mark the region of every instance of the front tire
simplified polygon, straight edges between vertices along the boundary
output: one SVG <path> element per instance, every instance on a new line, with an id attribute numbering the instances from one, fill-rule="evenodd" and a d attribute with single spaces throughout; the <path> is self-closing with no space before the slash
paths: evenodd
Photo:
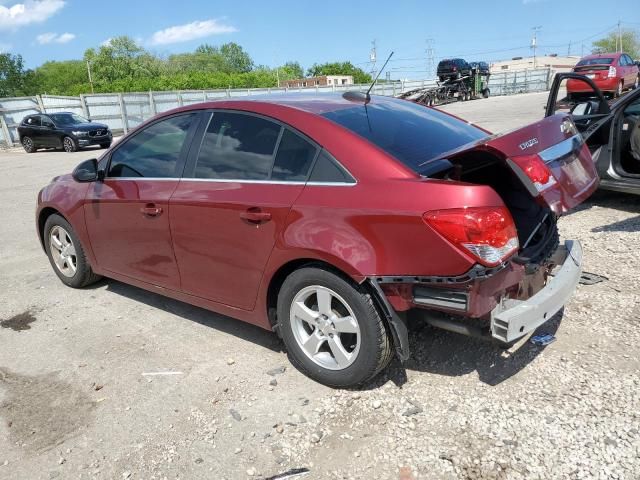
<path id="1" fill-rule="evenodd" d="M 111 142 L 107 143 L 104 143 L 100 144 L 100 148 L 104 149 L 108 149 L 111 145 Z"/>
<path id="2" fill-rule="evenodd" d="M 64 151 L 68 153 L 75 152 L 78 150 L 78 146 L 75 140 L 69 136 L 65 136 L 63 139 L 62 143 Z"/>
<path id="3" fill-rule="evenodd" d="M 369 381 L 388 365 L 392 356 L 392 347 L 389 334 L 370 294 L 358 285 L 352 284 L 339 276 L 324 269 L 308 267 L 294 272 L 287 277 L 279 292 L 277 309 L 280 331 L 292 363 L 310 378 L 331 387 L 354 387 Z"/>
<path id="4" fill-rule="evenodd" d="M 33 153 L 37 150 L 33 141 L 30 137 L 26 136 L 25 135 L 22 139 L 22 145 L 24 149 L 27 153 Z"/>
<path id="5" fill-rule="evenodd" d="M 60 215 L 52 214 L 46 221 L 43 235 L 46 253 L 56 274 L 65 285 L 75 288 L 81 288 L 95 282 L 101 278 L 93 272 L 87 260 L 82 246 L 72 226 Z"/>

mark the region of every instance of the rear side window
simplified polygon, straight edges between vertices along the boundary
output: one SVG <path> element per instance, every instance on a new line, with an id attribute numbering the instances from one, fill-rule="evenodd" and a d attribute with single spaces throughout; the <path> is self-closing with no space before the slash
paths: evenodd
<path id="1" fill-rule="evenodd" d="M 317 152 L 317 147 L 298 135 L 285 128 L 280 142 L 276 156 L 271 176 L 271 180 L 284 181 L 305 181 L 314 158 Z"/>
<path id="2" fill-rule="evenodd" d="M 238 113 L 222 112 L 214 112 L 204 136 L 197 160 L 195 172 L 196 178 L 213 179 L 256 180 L 264 180 L 268 178 L 273 162 L 274 153 L 282 127 L 275 123 L 257 116 Z"/>
<path id="3" fill-rule="evenodd" d="M 135 177 L 168 178 L 181 176 L 176 171 L 179 158 L 189 129 L 196 114 L 186 114 L 160 121 L 147 127 L 128 140 L 121 146 L 115 150 L 111 157 L 108 177 Z"/>
<path id="4" fill-rule="evenodd" d="M 439 157 L 445 153 L 463 145 L 487 137 L 486 133 L 479 129 L 444 113 L 404 100 L 375 100 L 368 104 L 327 112 L 322 115 L 374 144 L 419 174 L 423 163 Z"/>
<path id="5" fill-rule="evenodd" d="M 322 150 L 319 155 L 309 178 L 309 182 L 328 183 L 355 183 L 353 177 L 340 166 L 326 151 Z"/>

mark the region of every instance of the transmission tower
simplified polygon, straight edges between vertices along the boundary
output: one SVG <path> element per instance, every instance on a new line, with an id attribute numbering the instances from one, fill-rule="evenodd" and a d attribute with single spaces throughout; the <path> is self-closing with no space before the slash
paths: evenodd
<path id="1" fill-rule="evenodd" d="M 435 76 L 435 60 L 433 44 L 433 39 L 429 37 L 426 41 L 426 47 L 425 51 L 426 55 L 426 68 L 427 78 L 431 78 L 431 77 Z"/>
<path id="2" fill-rule="evenodd" d="M 370 52 L 370 73 L 373 78 L 375 78 L 377 72 L 376 71 L 377 49 L 376 45 L 376 41 L 375 39 L 371 42 L 372 46 Z"/>

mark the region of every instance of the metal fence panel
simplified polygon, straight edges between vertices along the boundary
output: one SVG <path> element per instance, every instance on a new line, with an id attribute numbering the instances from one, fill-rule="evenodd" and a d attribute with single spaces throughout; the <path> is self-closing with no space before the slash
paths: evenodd
<path id="1" fill-rule="evenodd" d="M 75 97 L 46 95 L 30 97 L 0 99 L 0 143 L 14 145 L 18 143 L 17 127 L 25 116 L 34 113 L 50 113 L 62 111 L 71 111 L 107 125 L 115 132 L 128 131 L 157 114 L 178 107 L 218 99 L 278 94 L 308 92 L 313 93 L 342 92 L 349 90 L 366 91 L 369 87 L 368 83 L 358 85 L 339 85 L 290 88 L 281 87 L 175 91 L 92 94 Z M 536 70 L 508 71 L 492 74 L 488 84 L 492 95 L 506 95 L 518 93 L 543 91 L 548 89 L 554 72 L 550 69 L 538 69 Z M 407 80 L 377 83 L 372 90 L 373 94 L 391 96 L 419 88 L 429 88 L 437 85 L 436 78 L 423 80 Z"/>

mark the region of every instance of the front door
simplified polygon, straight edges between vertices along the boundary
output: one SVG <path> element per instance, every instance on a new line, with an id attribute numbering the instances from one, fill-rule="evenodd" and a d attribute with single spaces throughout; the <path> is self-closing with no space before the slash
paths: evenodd
<path id="1" fill-rule="evenodd" d="M 88 192 L 84 207 L 86 222 L 94 254 L 101 269 L 165 288 L 179 290 L 180 278 L 173 251 L 169 225 L 169 198 L 176 188 L 184 166 L 184 162 L 197 124 L 199 113 L 186 113 L 159 120 L 128 138 L 112 152 L 103 181 L 94 183 Z"/>
<path id="2" fill-rule="evenodd" d="M 246 310 L 253 310 L 264 269 L 272 250 L 284 228 L 292 205 L 304 187 L 309 170 L 318 150 L 314 143 L 276 122 L 260 116 L 235 112 L 216 111 L 210 118 L 205 131 L 200 149 L 193 149 L 197 154 L 190 158 L 183 179 L 170 200 L 170 220 L 175 252 L 180 270 L 183 290 L 190 294 Z"/>

